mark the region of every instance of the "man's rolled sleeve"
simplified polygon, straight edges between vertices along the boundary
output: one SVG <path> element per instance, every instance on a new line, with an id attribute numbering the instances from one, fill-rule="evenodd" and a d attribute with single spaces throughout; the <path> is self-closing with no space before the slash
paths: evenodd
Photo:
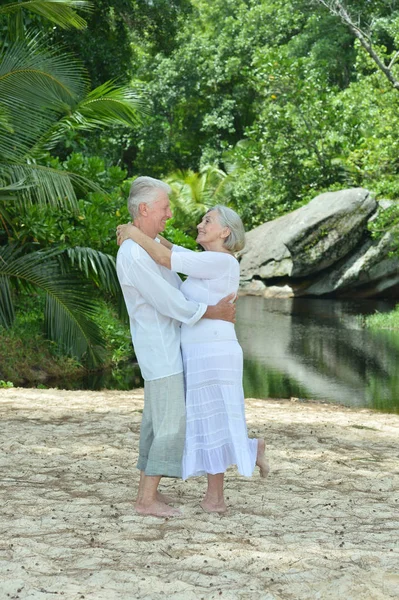
<path id="1" fill-rule="evenodd" d="M 138 290 L 142 297 L 160 313 L 165 316 L 172 318 L 185 324 L 191 326 L 197 322 L 203 315 L 207 309 L 207 305 L 187 300 L 181 292 L 166 281 L 159 272 L 159 267 L 148 256 L 148 260 L 144 257 L 122 256 L 121 261 L 124 275 L 121 284 L 125 286 L 131 286 Z"/>

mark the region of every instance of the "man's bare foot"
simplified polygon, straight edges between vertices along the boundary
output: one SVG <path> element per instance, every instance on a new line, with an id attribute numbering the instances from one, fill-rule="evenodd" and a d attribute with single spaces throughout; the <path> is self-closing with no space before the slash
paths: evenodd
<path id="1" fill-rule="evenodd" d="M 174 500 L 170 497 L 162 493 L 157 490 L 156 495 L 156 500 L 161 503 L 169 505 L 169 504 L 173 504 Z M 137 499 L 136 501 L 136 506 L 137 504 Z"/>
<path id="2" fill-rule="evenodd" d="M 141 515 L 146 516 L 153 516 L 162 518 L 169 517 L 181 516 L 181 511 L 173 508 L 162 502 L 156 500 L 150 504 L 146 505 L 136 503 L 135 508 L 136 512 Z"/>
<path id="3" fill-rule="evenodd" d="M 202 508 L 205 512 L 222 514 L 226 512 L 227 511 L 227 507 L 224 501 L 223 501 L 216 503 L 211 502 L 208 500 L 204 499 L 200 504 Z"/>
<path id="4" fill-rule="evenodd" d="M 172 498 L 158 491 L 157 492 L 156 500 L 160 502 L 168 505 L 173 503 L 174 501 Z"/>
<path id="5" fill-rule="evenodd" d="M 265 441 L 262 439 L 258 439 L 258 443 L 257 456 L 256 464 L 260 470 L 260 476 L 265 479 L 268 475 L 270 470 L 269 464 L 264 455 L 265 451 Z"/>

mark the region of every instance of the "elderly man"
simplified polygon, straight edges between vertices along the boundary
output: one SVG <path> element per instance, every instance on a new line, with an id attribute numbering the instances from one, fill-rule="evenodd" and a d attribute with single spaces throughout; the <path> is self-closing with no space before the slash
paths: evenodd
<path id="1" fill-rule="evenodd" d="M 166 517 L 177 516 L 181 512 L 169 506 L 158 488 L 162 476 L 181 477 L 181 465 L 185 439 L 185 407 L 183 369 L 180 348 L 180 323 L 192 325 L 202 317 L 234 321 L 235 308 L 231 303 L 232 297 L 227 297 L 214 306 L 208 306 L 187 300 L 179 290 L 181 281 L 177 274 L 155 263 L 139 245 L 130 239 L 123 242 L 117 256 L 117 272 L 129 316 L 132 339 L 144 381 L 144 407 L 140 435 L 138 467 L 140 471 L 140 480 L 135 509 L 139 514 Z M 162 181 L 148 177 L 139 177 L 132 184 L 128 201 L 129 212 L 135 225 L 150 237 L 156 239 L 158 234 L 163 231 L 167 220 L 172 216 L 169 199 L 170 187 Z"/>

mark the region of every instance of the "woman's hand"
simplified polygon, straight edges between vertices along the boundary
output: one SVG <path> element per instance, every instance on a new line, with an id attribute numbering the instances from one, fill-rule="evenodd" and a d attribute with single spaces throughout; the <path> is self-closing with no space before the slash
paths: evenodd
<path id="1" fill-rule="evenodd" d="M 117 226 L 117 242 L 119 246 L 127 239 L 131 239 L 144 249 L 156 263 L 169 269 L 171 269 L 171 250 L 157 241 L 148 236 L 132 223 Z"/>
<path id="2" fill-rule="evenodd" d="M 119 247 L 126 239 L 134 239 L 134 230 L 137 229 L 133 224 L 134 223 L 126 223 L 128 224 L 124 224 L 118 225 L 117 230 L 117 243 Z"/>

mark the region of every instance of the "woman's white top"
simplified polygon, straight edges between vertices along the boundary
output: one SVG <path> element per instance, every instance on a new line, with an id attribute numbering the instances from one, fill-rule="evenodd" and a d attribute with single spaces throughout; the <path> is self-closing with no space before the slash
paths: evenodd
<path id="1" fill-rule="evenodd" d="M 171 270 L 188 276 L 181 286 L 180 289 L 187 299 L 208 305 L 215 305 L 224 297 L 232 293 L 237 293 L 240 273 L 239 264 L 236 258 L 229 253 L 212 251 L 196 252 L 174 245 L 172 249 L 171 262 Z M 203 318 L 188 327 L 182 324 L 181 331 L 181 340 L 182 344 L 190 343 L 237 340 L 234 324 L 226 321 Z"/>
<path id="2" fill-rule="evenodd" d="M 180 289 L 182 282 L 177 274 L 166 268 L 158 265 L 137 243 L 130 239 L 123 242 L 117 254 L 117 272 L 130 320 L 130 328 L 135 352 L 144 380 L 153 380 L 179 373 L 183 370 L 180 348 L 180 324 L 184 323 L 189 326 L 198 321 L 207 309 L 207 304 L 195 301 L 187 300 Z"/>

